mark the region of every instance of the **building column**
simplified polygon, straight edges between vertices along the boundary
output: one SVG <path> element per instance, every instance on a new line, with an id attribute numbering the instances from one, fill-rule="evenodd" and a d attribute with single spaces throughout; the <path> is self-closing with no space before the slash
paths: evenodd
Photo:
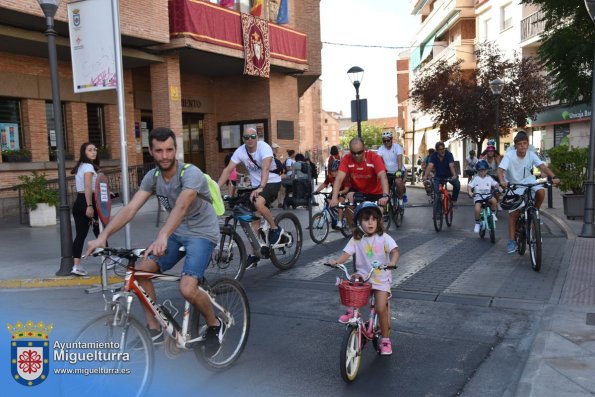
<path id="1" fill-rule="evenodd" d="M 22 115 L 22 121 L 24 146 L 31 151 L 31 158 L 33 162 L 49 161 L 49 154 L 48 135 L 45 104 L 45 100 L 29 99 L 21 99 Z"/>
<path id="2" fill-rule="evenodd" d="M 150 68 L 152 107 L 153 127 L 167 127 L 173 130 L 176 135 L 178 151 L 178 159 L 183 159 L 182 111 L 181 102 L 181 85 L 179 59 L 177 56 L 167 56 L 164 63 L 151 64 Z"/>
<path id="3" fill-rule="evenodd" d="M 86 103 L 78 102 L 67 102 L 64 107 L 65 117 L 65 125 L 66 123 L 65 131 L 69 137 L 66 152 L 73 153 L 75 161 L 79 159 L 80 148 L 83 143 L 87 142 L 89 138 L 87 116 L 87 108 Z"/>

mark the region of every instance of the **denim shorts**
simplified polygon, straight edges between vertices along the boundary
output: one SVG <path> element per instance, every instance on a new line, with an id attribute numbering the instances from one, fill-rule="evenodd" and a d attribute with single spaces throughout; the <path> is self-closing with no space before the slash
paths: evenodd
<path id="1" fill-rule="evenodd" d="M 167 253 L 159 258 L 151 255 L 151 259 L 157 262 L 161 272 L 164 272 L 174 267 L 181 259 L 185 257 L 183 268 L 181 274 L 190 276 L 199 280 L 203 278 L 205 270 L 210 261 L 212 252 L 216 244 L 205 238 L 194 236 L 182 236 L 173 234 L 168 238 Z M 185 247 L 185 251 L 178 251 L 181 246 Z"/>

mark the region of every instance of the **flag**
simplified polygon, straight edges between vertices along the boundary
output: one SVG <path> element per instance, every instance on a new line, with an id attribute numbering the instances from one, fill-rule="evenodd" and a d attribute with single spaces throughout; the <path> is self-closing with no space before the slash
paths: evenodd
<path id="1" fill-rule="evenodd" d="M 288 0 L 281 0 L 281 2 L 278 13 L 277 20 L 276 22 L 279 24 L 287 24 L 288 22 L 288 3 L 287 5 Z"/>
<path id="2" fill-rule="evenodd" d="M 250 11 L 250 14 L 254 16 L 260 17 L 262 15 L 263 5 L 263 1 L 265 0 L 253 0 L 252 3 L 252 7 Z"/>

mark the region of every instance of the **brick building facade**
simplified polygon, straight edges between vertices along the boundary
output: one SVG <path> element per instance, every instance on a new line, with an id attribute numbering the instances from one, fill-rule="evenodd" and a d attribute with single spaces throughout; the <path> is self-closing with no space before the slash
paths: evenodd
<path id="1" fill-rule="evenodd" d="M 240 144 L 240 129 L 255 124 L 262 140 L 304 152 L 321 150 L 320 87 L 315 83 L 321 73 L 319 0 L 288 0 L 289 20 L 287 24 L 268 23 L 271 43 L 270 78 L 243 75 L 244 57 L 241 40 L 240 12 L 247 1 L 238 2 L 237 10 L 229 10 L 207 1 L 191 0 L 131 0 L 120 2 L 128 165 L 139 165 L 150 161 L 147 151 L 146 133 L 153 127 L 168 126 L 177 134 L 179 156 L 185 161 L 194 163 L 216 178 L 223 167 L 223 158 Z M 57 176 L 57 164 L 52 159 L 55 142 L 50 77 L 44 16 L 36 0 L 0 0 L 0 126 L 16 126 L 16 147 L 31 151 L 31 161 L 18 163 L 0 161 L 0 199 L 15 194 L 1 189 L 16 185 L 18 176 L 40 169 L 51 179 Z M 119 167 L 120 151 L 117 98 L 115 90 L 80 94 L 74 94 L 68 35 L 67 8 L 63 0 L 56 16 L 57 43 L 62 109 L 67 154 L 77 160 L 80 145 L 88 140 L 108 149 L 110 159 L 102 161 L 102 167 Z M 175 24 L 179 16 L 202 29 L 201 20 L 222 20 L 238 39 L 220 40 L 215 32 L 180 30 Z M 304 57 L 295 57 L 291 50 L 301 45 L 305 50 Z M 225 130 L 238 135 L 226 141 Z M 74 166 L 74 161 L 66 161 L 67 172 Z M 267 0 L 263 17 L 269 14 Z"/>

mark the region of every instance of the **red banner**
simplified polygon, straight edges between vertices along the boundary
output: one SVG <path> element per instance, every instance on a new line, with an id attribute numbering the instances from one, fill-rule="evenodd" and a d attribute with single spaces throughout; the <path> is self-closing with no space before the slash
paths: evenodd
<path id="1" fill-rule="evenodd" d="M 197 41 L 205 42 L 238 50 L 244 50 L 240 13 L 208 2 L 197 0 L 169 0 L 170 32 L 170 37 L 189 37 Z M 307 36 L 303 33 L 275 24 L 269 24 L 270 58 L 279 59 L 302 64 L 307 64 Z"/>
<path id="2" fill-rule="evenodd" d="M 261 77 L 268 78 L 270 73 L 270 53 L 268 21 L 258 18 L 248 14 L 241 14 L 241 21 L 245 59 L 244 68 L 244 74 Z"/>

